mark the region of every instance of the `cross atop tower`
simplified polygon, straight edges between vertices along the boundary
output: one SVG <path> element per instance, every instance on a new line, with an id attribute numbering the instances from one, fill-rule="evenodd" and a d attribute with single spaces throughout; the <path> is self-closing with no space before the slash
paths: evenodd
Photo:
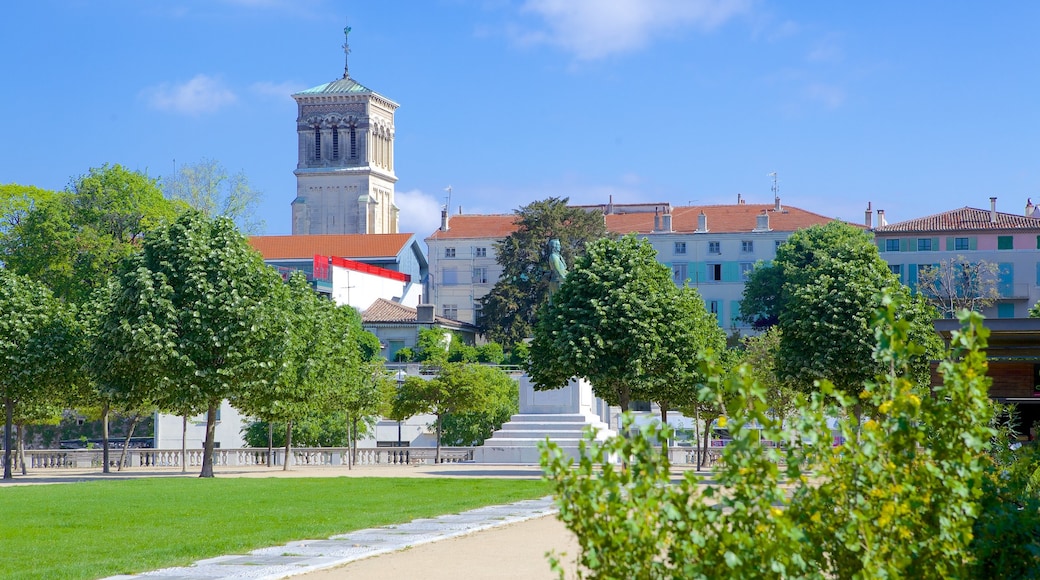
<path id="1" fill-rule="evenodd" d="M 347 26 L 344 28 L 345 42 L 343 46 L 345 57 L 345 64 L 343 77 L 344 79 L 349 78 L 349 55 L 350 51 L 349 46 L 349 34 L 351 30 L 351 26 Z"/>

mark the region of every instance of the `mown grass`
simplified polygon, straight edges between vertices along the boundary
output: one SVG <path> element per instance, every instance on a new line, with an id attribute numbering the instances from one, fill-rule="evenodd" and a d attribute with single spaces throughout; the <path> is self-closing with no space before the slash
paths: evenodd
<path id="1" fill-rule="evenodd" d="M 412 519 L 454 513 L 482 506 L 544 496 L 550 492 L 547 482 L 527 480 L 382 478 L 158 479 L 148 479 L 0 488 L 0 578 L 86 579 L 184 565 L 203 558 L 238 553 L 295 540 L 321 538 L 358 529 L 406 522 Z"/>

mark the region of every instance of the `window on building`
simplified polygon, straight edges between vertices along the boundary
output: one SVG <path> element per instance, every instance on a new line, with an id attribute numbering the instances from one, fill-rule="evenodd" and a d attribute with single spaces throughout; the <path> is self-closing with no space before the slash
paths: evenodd
<path id="1" fill-rule="evenodd" d="M 339 132 L 337 126 L 332 126 L 332 159 L 337 160 L 339 159 Z"/>
<path id="2" fill-rule="evenodd" d="M 719 315 L 719 301 L 715 300 L 708 300 L 707 303 L 707 307 L 710 313 L 717 315 Z"/>
<path id="3" fill-rule="evenodd" d="M 1015 312 L 1014 303 L 999 303 L 997 306 L 997 318 L 1014 318 Z"/>
<path id="4" fill-rule="evenodd" d="M 356 129 L 353 125 L 350 128 L 350 158 L 357 158 L 357 152 Z"/>
<path id="5" fill-rule="evenodd" d="M 885 239 L 885 251 L 900 251 L 900 239 Z"/>
<path id="6" fill-rule="evenodd" d="M 754 253 L 754 242 L 750 240 L 742 240 L 741 243 L 741 253 Z"/>
<path id="7" fill-rule="evenodd" d="M 688 265 L 685 263 L 677 263 L 672 265 L 674 283 L 681 286 L 688 280 Z"/>
<path id="8" fill-rule="evenodd" d="M 686 242 L 674 242 L 674 246 L 673 253 L 677 255 L 682 255 L 686 254 Z"/>
<path id="9" fill-rule="evenodd" d="M 487 255 L 487 248 L 485 247 L 479 247 L 475 248 L 475 257 L 480 258 L 485 258 Z"/>
<path id="10" fill-rule="evenodd" d="M 456 249 L 453 247 L 447 247 L 449 248 L 445 248 L 444 258 L 455 258 L 456 256 Z"/>
<path id="11" fill-rule="evenodd" d="M 631 400 L 629 406 L 629 410 L 633 412 L 650 412 L 651 408 L 651 404 L 650 401 L 636 400 Z"/>
<path id="12" fill-rule="evenodd" d="M 747 281 L 750 277 L 754 269 L 754 264 L 750 262 L 741 262 L 740 265 L 740 270 L 741 280 Z"/>
<path id="13" fill-rule="evenodd" d="M 917 241 L 917 247 L 918 251 L 932 251 L 932 239 L 928 238 L 919 238 Z"/>
<path id="14" fill-rule="evenodd" d="M 775 240 L 774 249 L 777 249 L 783 244 L 784 240 Z"/>
<path id="15" fill-rule="evenodd" d="M 477 324 L 481 324 L 481 318 L 482 314 L 483 306 L 482 300 L 477 299 L 473 301 L 474 320 Z"/>
<path id="16" fill-rule="evenodd" d="M 314 156 L 316 160 L 321 160 L 321 135 L 319 127 L 315 126 L 314 129 Z"/>
<path id="17" fill-rule="evenodd" d="M 458 320 L 458 309 L 457 304 L 443 304 L 442 317 L 447 318 L 453 320 Z"/>
<path id="18" fill-rule="evenodd" d="M 998 245 L 997 243 L 998 250 L 1009 250 L 1013 249 L 1013 236 L 998 236 Z"/>
<path id="19" fill-rule="evenodd" d="M 970 247 L 969 238 L 965 237 L 959 237 L 954 239 L 954 249 L 958 251 L 962 251 L 969 250 Z"/>
<path id="20" fill-rule="evenodd" d="M 488 269 L 485 267 L 474 267 L 473 270 L 473 278 L 472 280 L 474 284 L 488 284 Z"/>
<path id="21" fill-rule="evenodd" d="M 892 273 L 901 279 L 902 279 L 902 264 L 889 264 L 889 268 Z"/>
<path id="22" fill-rule="evenodd" d="M 705 266 L 707 266 L 707 277 L 709 281 L 722 281 L 722 263 L 710 263 Z"/>
<path id="23" fill-rule="evenodd" d="M 716 241 L 708 241 L 708 254 L 721 254 L 720 242 Z"/>

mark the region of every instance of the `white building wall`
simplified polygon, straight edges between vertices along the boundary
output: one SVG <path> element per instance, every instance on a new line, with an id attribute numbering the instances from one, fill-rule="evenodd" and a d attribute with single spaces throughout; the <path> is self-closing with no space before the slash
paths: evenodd
<path id="1" fill-rule="evenodd" d="M 477 324 L 478 303 L 492 288 L 502 274 L 502 269 L 496 261 L 494 244 L 502 238 L 479 238 L 439 240 L 428 239 L 430 303 L 435 305 L 437 315 L 472 324 Z"/>
<path id="2" fill-rule="evenodd" d="M 245 424 L 243 415 L 225 400 L 219 408 L 214 440 L 218 448 L 242 448 L 245 444 L 240 430 Z M 156 414 L 155 423 L 154 447 L 160 449 L 180 449 L 182 445 L 183 417 L 174 415 Z M 186 445 L 188 449 L 200 449 L 204 446 L 206 431 L 206 413 L 187 417 Z"/>
<path id="3" fill-rule="evenodd" d="M 417 305 L 421 294 L 421 285 L 413 284 L 375 274 L 332 265 L 331 270 L 332 298 L 337 305 L 348 304 L 362 311 L 366 309 L 379 298 L 392 300 L 413 308 Z"/>

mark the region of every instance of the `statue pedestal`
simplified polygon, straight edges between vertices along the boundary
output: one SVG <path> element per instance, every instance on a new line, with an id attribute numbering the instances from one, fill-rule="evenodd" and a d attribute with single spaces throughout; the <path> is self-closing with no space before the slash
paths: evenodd
<path id="1" fill-rule="evenodd" d="M 609 413 L 609 407 L 593 396 L 591 386 L 587 381 L 574 379 L 566 387 L 548 391 L 535 391 L 527 374 L 520 377 L 520 413 L 515 415 L 488 439 L 474 450 L 474 458 L 477 463 L 538 464 L 540 459 L 539 444 L 547 438 L 557 444 L 566 455 L 577 458 L 579 442 L 582 438 L 584 429 L 590 425 L 596 432 L 596 439 L 602 440 L 615 434 L 601 418 L 599 413 Z"/>

